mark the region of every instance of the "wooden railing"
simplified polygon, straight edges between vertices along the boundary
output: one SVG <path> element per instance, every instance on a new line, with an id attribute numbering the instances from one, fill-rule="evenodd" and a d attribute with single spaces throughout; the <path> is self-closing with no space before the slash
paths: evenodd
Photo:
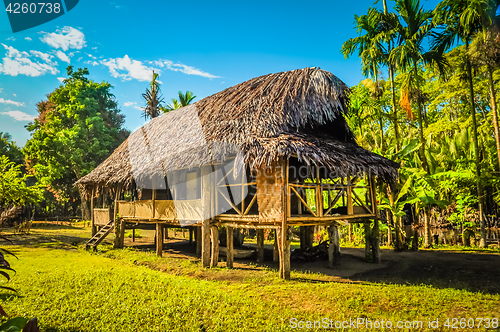
<path id="1" fill-rule="evenodd" d="M 166 220 L 186 220 L 201 221 L 203 213 L 201 200 L 141 200 L 132 202 L 122 201 L 118 201 L 117 206 L 120 217 L 131 219 L 140 219 L 147 220 L 151 219 Z"/>

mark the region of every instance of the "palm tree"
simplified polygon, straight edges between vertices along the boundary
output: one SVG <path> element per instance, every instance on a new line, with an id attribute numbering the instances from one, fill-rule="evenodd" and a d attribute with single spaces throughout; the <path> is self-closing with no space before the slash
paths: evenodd
<path id="1" fill-rule="evenodd" d="M 383 6 L 384 10 L 383 15 L 381 18 L 380 23 L 383 27 L 382 35 L 383 39 L 387 44 L 387 51 L 386 56 L 384 56 L 385 61 L 388 67 L 389 76 L 391 85 L 391 100 L 393 111 L 393 121 L 394 131 L 396 146 L 396 152 L 398 152 L 400 148 L 399 136 L 398 121 L 398 115 L 396 101 L 394 64 L 390 57 L 394 43 L 395 37 L 394 29 L 393 28 L 397 26 L 398 19 L 396 14 L 388 12 L 387 0 L 383 0 Z"/>
<path id="2" fill-rule="evenodd" d="M 494 130 L 497 152 L 497 156 L 499 168 L 500 168 L 500 133 L 498 119 L 498 111 L 496 97 L 496 91 L 493 76 L 495 69 L 500 62 L 500 46 L 497 40 L 500 38 L 500 34 L 496 26 L 493 26 L 486 31 L 476 34 L 471 43 L 468 51 L 470 59 L 476 64 L 481 65 L 486 67 L 486 72 L 488 81 L 490 98 L 491 102 L 492 119 Z"/>
<path id="3" fill-rule="evenodd" d="M 169 104 L 161 109 L 164 113 L 170 112 L 171 111 L 188 105 L 191 104 L 192 100 L 196 98 L 196 96 L 190 91 L 186 91 L 186 93 L 182 93 L 180 90 L 178 93 L 178 99 L 172 98 L 172 103 Z"/>
<path id="4" fill-rule="evenodd" d="M 160 93 L 160 83 L 156 79 L 160 76 L 153 71 L 152 81 L 150 83 L 148 88 L 146 88 L 146 92 L 142 95 L 146 102 L 146 107 L 143 108 L 143 115 L 145 119 L 150 118 L 154 118 L 160 115 L 161 103 L 164 101 Z"/>
<path id="5" fill-rule="evenodd" d="M 342 46 L 341 51 L 346 59 L 358 49 L 358 55 L 362 61 L 362 70 L 364 76 L 372 76 L 375 81 L 378 77 L 379 66 L 382 60 L 383 50 L 383 46 L 380 42 L 380 36 L 381 28 L 379 24 L 380 13 L 377 9 L 370 7 L 367 14 L 359 16 L 355 15 L 357 30 L 360 36 L 347 40 Z"/>
<path id="6" fill-rule="evenodd" d="M 465 46 L 467 54 L 466 59 L 467 80 L 469 88 L 470 110 L 472 119 L 473 131 L 473 137 L 477 184 L 477 189 L 480 223 L 480 247 L 486 247 L 486 237 L 485 222 L 483 212 L 483 189 L 481 181 L 481 164 L 480 162 L 476 115 L 475 99 L 473 81 L 471 60 L 469 54 L 469 48 L 472 37 L 479 32 L 485 33 L 488 28 L 493 23 L 489 12 L 491 7 L 496 7 L 495 2 L 491 0 L 477 0 L 473 1 L 465 0 L 444 0 L 435 8 L 435 20 L 438 24 L 442 24 L 445 28 L 438 36 L 436 40 L 436 46 L 443 50 L 448 48 L 458 41 L 462 42 Z"/>
<path id="7" fill-rule="evenodd" d="M 445 62 L 439 49 L 432 49 L 426 52 L 423 43 L 430 36 L 433 26 L 431 23 L 432 19 L 432 12 L 423 9 L 419 0 L 396 0 L 395 10 L 404 22 L 402 25 L 399 20 L 398 25 L 393 29 L 397 32 L 398 38 L 398 44 L 391 52 L 390 57 L 397 65 L 401 70 L 408 73 L 408 80 L 401 89 L 402 96 L 401 100 L 409 100 L 409 94 L 421 91 L 421 79 L 419 75 L 419 67 L 423 64 L 435 64 L 440 70 L 444 70 Z M 418 109 L 417 118 L 419 129 L 420 155 L 422 166 L 428 173 L 428 165 L 425 152 L 425 142 L 423 132 L 423 105 L 421 98 L 416 98 Z M 406 108 L 411 107 L 408 101 Z"/>

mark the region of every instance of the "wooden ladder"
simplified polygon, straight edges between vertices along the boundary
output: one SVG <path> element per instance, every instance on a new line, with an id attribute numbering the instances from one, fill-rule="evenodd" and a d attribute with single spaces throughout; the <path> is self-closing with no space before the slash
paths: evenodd
<path id="1" fill-rule="evenodd" d="M 94 248 L 95 251 L 97 247 L 104 239 L 114 228 L 114 221 L 110 221 L 98 231 L 86 244 L 86 249 L 89 249 L 90 247 Z"/>

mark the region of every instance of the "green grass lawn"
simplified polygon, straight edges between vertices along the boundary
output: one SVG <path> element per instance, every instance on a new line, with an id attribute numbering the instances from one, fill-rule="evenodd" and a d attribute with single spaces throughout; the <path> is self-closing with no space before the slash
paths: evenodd
<path id="1" fill-rule="evenodd" d="M 133 250 L 112 250 L 108 247 L 99 253 L 87 252 L 73 245 L 62 245 L 60 240 L 43 244 L 8 247 L 20 258 L 9 257 L 12 266 L 17 272 L 6 285 L 18 290 L 17 295 L 3 291 L 2 306 L 10 316 L 38 317 L 40 327 L 45 331 L 291 331 L 290 319 L 295 318 L 302 321 L 323 319 L 344 320 L 360 318 L 391 321 L 420 320 L 425 322 L 439 318 L 441 327 L 447 318 L 500 317 L 500 295 L 490 295 L 453 289 L 440 289 L 429 286 L 391 285 L 368 283 L 329 282 L 323 275 L 292 272 L 292 282 L 278 280 L 276 271 L 265 269 L 230 270 L 223 267 L 209 270 L 201 268 L 196 259 L 157 258 L 153 253 Z M 234 278 L 234 273 L 245 274 L 245 278 Z M 53 236 L 46 236 L 49 241 Z"/>

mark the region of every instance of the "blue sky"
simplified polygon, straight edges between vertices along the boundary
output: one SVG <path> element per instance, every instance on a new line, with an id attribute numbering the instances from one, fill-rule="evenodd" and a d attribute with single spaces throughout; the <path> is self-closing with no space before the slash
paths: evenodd
<path id="1" fill-rule="evenodd" d="M 340 53 L 341 44 L 346 40 L 355 36 L 354 15 L 366 13 L 369 6 L 382 7 L 382 1 L 374 5 L 373 1 L 359 0 L 355 2 L 341 1 L 222 1 L 218 2 L 142 1 L 104 1 L 82 0 L 74 9 L 54 20 L 22 32 L 12 33 L 6 12 L 0 12 L 0 132 L 9 132 L 18 145 L 23 146 L 30 135 L 23 127 L 37 115 L 35 105 L 58 86 L 66 73 L 65 69 L 68 64 L 78 67 L 87 67 L 93 80 L 110 82 L 114 87 L 114 93 L 121 109 L 126 118 L 125 127 L 133 131 L 144 123 L 139 109 L 144 103 L 141 96 L 147 86 L 153 69 L 159 71 L 165 101 L 177 96 L 177 91 L 193 91 L 198 100 L 236 84 L 260 75 L 314 66 L 330 71 L 349 85 L 357 84 L 362 78 L 360 60 L 354 56 L 346 61 Z M 439 1 L 428 0 L 421 3 L 431 10 Z"/>

